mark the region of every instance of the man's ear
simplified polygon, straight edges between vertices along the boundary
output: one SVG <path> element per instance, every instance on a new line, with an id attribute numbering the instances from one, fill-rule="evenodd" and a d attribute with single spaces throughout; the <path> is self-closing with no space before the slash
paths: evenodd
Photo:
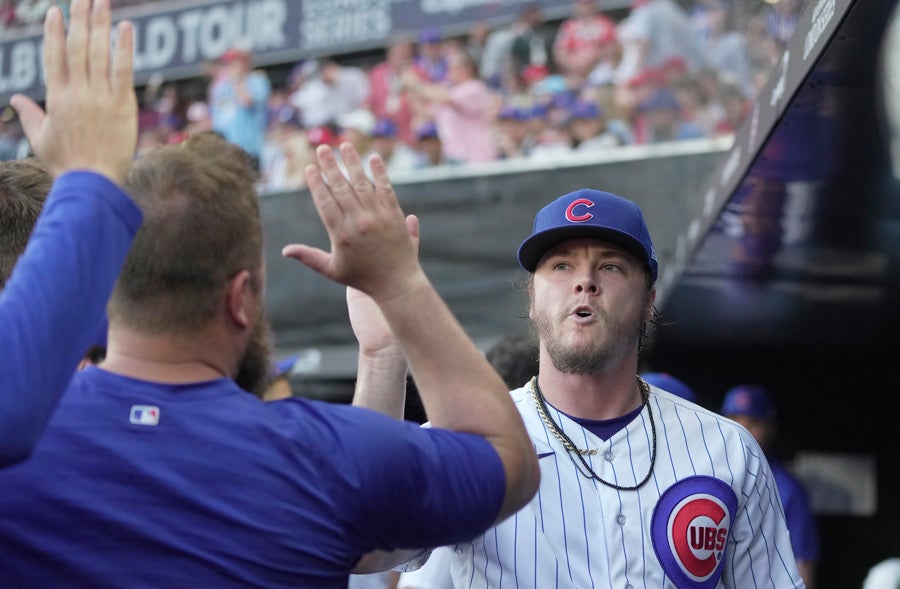
<path id="1" fill-rule="evenodd" d="M 654 315 L 655 302 L 656 294 L 656 290 L 655 286 L 651 288 L 648 298 L 648 307 L 645 314 L 645 322 L 653 321 Z"/>
<path id="2" fill-rule="evenodd" d="M 239 328 L 244 329 L 248 328 L 250 324 L 250 319 L 253 315 L 251 306 L 255 304 L 251 299 L 249 295 L 253 292 L 252 283 L 252 277 L 249 270 L 241 270 L 228 281 L 225 293 L 225 306 L 229 317 Z"/>

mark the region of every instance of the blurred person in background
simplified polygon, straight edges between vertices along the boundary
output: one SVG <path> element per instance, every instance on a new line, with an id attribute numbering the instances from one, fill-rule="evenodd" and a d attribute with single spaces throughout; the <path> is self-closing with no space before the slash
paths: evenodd
<path id="1" fill-rule="evenodd" d="M 693 403 L 698 403 L 698 399 L 694 390 L 683 381 L 666 372 L 644 372 L 639 375 L 648 383 L 682 398 Z"/>
<path id="2" fill-rule="evenodd" d="M 572 4 L 572 16 L 564 20 L 558 29 L 553 42 L 552 53 L 553 60 L 560 73 L 566 78 L 568 85 L 572 88 L 580 87 L 594 68 L 605 45 L 614 43 L 616 39 L 616 22 L 601 12 L 595 0 L 574 0 Z"/>
<path id="3" fill-rule="evenodd" d="M 729 389 L 723 398 L 720 413 L 744 426 L 755 438 L 765 453 L 772 471 L 783 507 L 796 563 L 807 589 L 816 589 L 816 564 L 819 557 L 819 542 L 816 521 L 810 507 L 806 490 L 801 482 L 775 454 L 774 449 L 777 434 L 778 416 L 773 396 L 768 388 L 758 384 L 742 384 Z"/>
<path id="4" fill-rule="evenodd" d="M 306 166 L 315 162 L 313 148 L 307 139 L 307 134 L 300 124 L 299 117 L 292 105 L 285 105 L 280 108 L 269 125 L 261 181 L 261 191 L 268 192 L 295 190 L 306 187 Z"/>
<path id="5" fill-rule="evenodd" d="M 602 108 L 594 101 L 583 100 L 576 103 L 572 109 L 569 124 L 574 143 L 574 150 L 581 152 L 591 152 L 613 148 L 626 144 L 626 139 L 620 134 L 613 131 Z M 623 124 L 619 121 L 619 126 Z"/>
<path id="6" fill-rule="evenodd" d="M 743 33 L 734 28 L 734 12 L 726 5 L 724 0 L 709 0 L 708 9 L 709 33 L 703 42 L 704 51 L 707 57 L 708 66 L 712 68 L 723 82 L 731 84 L 739 88 L 745 96 L 753 96 L 753 89 L 750 63 Z"/>
<path id="7" fill-rule="evenodd" d="M 262 70 L 253 70 L 252 65 L 252 56 L 249 47 L 245 45 L 236 45 L 224 53 L 221 59 L 223 70 L 210 87 L 209 106 L 212 129 L 222 135 L 230 142 L 240 147 L 250 155 L 258 172 L 268 123 L 268 102 L 271 91 L 271 85 L 267 74 Z"/>
<path id="8" fill-rule="evenodd" d="M 685 119 L 680 102 L 673 92 L 667 89 L 660 89 L 637 106 L 637 113 L 641 123 L 640 128 L 641 134 L 636 136 L 637 142 L 643 144 L 652 144 L 703 138 L 707 136 L 701 127 L 694 122 Z"/>
<path id="9" fill-rule="evenodd" d="M 325 125 L 336 125 L 340 116 L 364 107 L 370 95 L 369 75 L 363 68 L 351 65 L 344 65 L 331 58 L 322 59 L 317 65 L 308 65 L 304 67 L 312 68 L 314 72 L 309 75 L 291 96 L 290 101 L 299 112 L 303 126 L 308 129 Z"/>
<path id="10" fill-rule="evenodd" d="M 384 162 L 388 172 L 392 176 L 404 174 L 417 168 L 417 156 L 413 149 L 400 140 L 396 126 L 392 120 L 387 118 L 377 119 L 373 127 L 369 144 L 370 149 L 369 154 L 378 154 Z"/>
<path id="11" fill-rule="evenodd" d="M 435 27 L 428 27 L 420 33 L 413 61 L 413 66 L 420 77 L 427 82 L 434 83 L 441 83 L 447 80 L 447 75 L 449 66 L 440 31 Z"/>
<path id="12" fill-rule="evenodd" d="M 415 50 L 414 45 L 408 38 L 395 38 L 390 43 L 386 51 L 385 59 L 372 67 L 369 71 L 370 92 L 366 105 L 377 118 L 388 118 L 395 123 L 400 139 L 411 146 L 415 143 L 415 136 L 413 120 L 413 110 L 408 97 L 403 87 L 403 73 L 412 67 Z"/>
<path id="13" fill-rule="evenodd" d="M 501 108 L 497 116 L 495 139 L 499 149 L 500 159 L 515 159 L 527 156 L 534 142 L 534 138 L 530 134 L 529 117 L 529 110 L 524 107 L 508 104 Z"/>
<path id="14" fill-rule="evenodd" d="M 479 163 L 497 160 L 498 150 L 493 137 L 493 125 L 498 99 L 483 80 L 478 77 L 475 65 L 470 56 L 463 50 L 451 52 L 447 59 L 448 69 L 446 85 L 426 82 L 410 71 L 405 77 L 404 83 L 416 100 L 420 120 L 434 120 L 443 146 L 445 159 L 458 163 Z"/>
<path id="15" fill-rule="evenodd" d="M 632 0 L 630 13 L 617 27 L 623 46 L 623 67 L 631 75 L 650 69 L 660 68 L 671 59 L 676 59 L 683 63 L 689 72 L 695 72 L 706 65 L 706 58 L 699 40 L 693 31 L 689 15 L 673 0 Z"/>
<path id="16" fill-rule="evenodd" d="M 448 163 L 444 157 L 443 152 L 443 147 L 435 124 L 431 121 L 424 121 L 416 130 L 416 142 L 415 147 L 417 154 L 417 168 L 425 168 L 439 166 Z"/>

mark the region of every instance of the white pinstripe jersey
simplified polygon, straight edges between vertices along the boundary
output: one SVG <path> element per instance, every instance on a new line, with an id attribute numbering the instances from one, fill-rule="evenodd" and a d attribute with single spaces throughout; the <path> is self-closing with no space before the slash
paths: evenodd
<path id="1" fill-rule="evenodd" d="M 472 542 L 455 546 L 451 566 L 455 588 L 581 589 L 696 588 L 775 589 L 803 586 L 793 556 L 783 512 L 771 471 L 758 444 L 744 428 L 727 419 L 652 386 L 649 402 L 657 430 L 657 456 L 651 479 L 637 491 L 615 490 L 580 474 L 565 448 L 540 419 L 530 386 L 511 392 L 538 453 L 542 477 L 539 493 L 526 507 Z M 598 453 L 584 457 L 599 476 L 620 486 L 634 486 L 650 469 L 651 431 L 648 408 L 606 443 L 550 406 L 550 414 L 579 448 L 596 448 Z"/>

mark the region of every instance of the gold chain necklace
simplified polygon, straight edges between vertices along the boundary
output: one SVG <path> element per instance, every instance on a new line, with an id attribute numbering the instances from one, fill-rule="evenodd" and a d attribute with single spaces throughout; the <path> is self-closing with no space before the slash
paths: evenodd
<path id="1" fill-rule="evenodd" d="M 585 455 L 596 455 L 600 451 L 596 449 L 579 449 L 562 429 L 550 416 L 547 408 L 545 399 L 537 382 L 537 377 L 533 377 L 530 383 L 537 410 L 543 422 L 554 435 L 562 444 L 578 470 L 583 476 L 594 479 L 604 485 L 617 490 L 624 491 L 637 490 L 651 478 L 654 469 L 657 451 L 657 438 L 655 424 L 651 407 L 649 403 L 649 386 L 640 376 L 636 376 L 639 387 L 641 391 L 642 405 L 647 408 L 652 432 L 652 444 L 650 466 L 647 475 L 637 484 L 633 486 L 622 486 L 606 481 L 596 474 L 584 458 Z M 573 455 L 579 459 L 577 463 Z"/>

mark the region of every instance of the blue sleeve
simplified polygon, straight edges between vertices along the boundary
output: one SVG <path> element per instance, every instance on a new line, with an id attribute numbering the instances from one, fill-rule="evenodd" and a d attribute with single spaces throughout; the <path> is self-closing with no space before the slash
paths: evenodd
<path id="1" fill-rule="evenodd" d="M 799 560 L 818 560 L 819 552 L 818 532 L 815 518 L 810 507 L 807 494 L 802 484 L 797 478 L 790 477 L 790 484 L 785 484 L 779 487 L 780 492 L 784 490 L 782 500 L 787 524 L 795 557 Z"/>
<path id="2" fill-rule="evenodd" d="M 367 410 L 349 408 L 363 415 L 355 430 L 358 434 L 340 441 L 339 451 L 335 458 L 336 471 L 331 479 L 336 482 L 332 490 L 342 510 L 349 542 L 363 553 L 376 548 L 384 550 L 438 546 L 470 540 L 490 527 L 498 515 L 506 489 L 504 468 L 497 452 L 485 439 L 479 436 L 434 428 L 422 428 L 412 422 L 400 422 Z"/>
<path id="3" fill-rule="evenodd" d="M 107 302 L 142 218 L 140 211 L 119 187 L 101 175 L 85 171 L 62 174 L 54 183 L 25 251 L 18 261 L 4 291 L 0 295 L 0 455 L 0 465 L 12 463 L 29 455 L 83 355 L 93 341 L 104 316 Z"/>

